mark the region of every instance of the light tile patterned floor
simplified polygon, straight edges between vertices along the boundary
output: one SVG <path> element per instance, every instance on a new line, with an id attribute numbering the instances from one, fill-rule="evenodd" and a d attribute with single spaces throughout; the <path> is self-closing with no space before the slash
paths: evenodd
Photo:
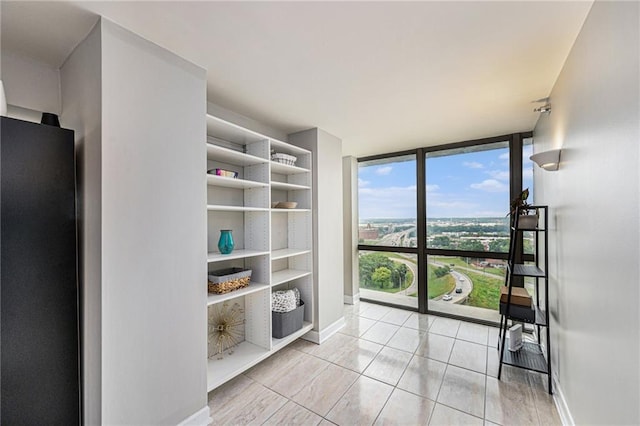
<path id="1" fill-rule="evenodd" d="M 498 359 L 496 348 L 497 329 L 450 319 L 414 313 L 362 302 L 355 305 L 345 305 L 346 326 L 320 346 L 300 339 L 209 394 L 209 405 L 214 425 L 386 425 L 561 425 L 560 420 L 551 397 L 546 391 L 546 376 L 507 366 L 503 366 L 503 379 L 497 381 Z"/>

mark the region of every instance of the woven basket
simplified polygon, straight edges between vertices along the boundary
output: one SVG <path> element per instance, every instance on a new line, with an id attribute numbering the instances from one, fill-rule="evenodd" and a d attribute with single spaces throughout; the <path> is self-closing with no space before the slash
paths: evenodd
<path id="1" fill-rule="evenodd" d="M 297 157 L 288 154 L 282 153 L 274 153 L 271 157 L 272 161 L 273 161 L 284 164 L 294 166 L 296 161 L 297 161 Z"/>
<path id="2" fill-rule="evenodd" d="M 250 277 L 246 277 L 220 283 L 213 283 L 210 281 L 208 281 L 208 292 L 216 294 L 223 294 L 249 286 L 250 281 Z"/>
<path id="3" fill-rule="evenodd" d="M 252 271 L 239 268 L 230 268 L 222 270 L 210 272 L 208 282 L 208 293 L 223 294 L 249 286 Z"/>

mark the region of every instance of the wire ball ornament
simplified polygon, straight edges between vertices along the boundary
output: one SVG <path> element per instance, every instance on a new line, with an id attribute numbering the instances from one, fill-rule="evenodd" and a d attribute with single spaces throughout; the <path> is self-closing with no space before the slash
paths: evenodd
<path id="1" fill-rule="evenodd" d="M 225 302 L 220 305 L 215 306 L 213 314 L 210 316 L 208 324 L 208 341 L 213 353 L 211 357 L 215 356 L 218 359 L 223 359 L 225 351 L 229 355 L 233 354 L 235 346 L 244 340 L 244 327 L 245 321 L 244 314 L 244 310 L 237 302 L 230 306 L 228 302 Z"/>

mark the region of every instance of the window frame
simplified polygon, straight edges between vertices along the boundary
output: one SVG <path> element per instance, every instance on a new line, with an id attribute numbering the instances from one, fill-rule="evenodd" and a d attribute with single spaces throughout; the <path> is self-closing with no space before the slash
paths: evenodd
<path id="1" fill-rule="evenodd" d="M 448 256 L 456 256 L 499 259 L 508 260 L 508 253 L 485 251 L 480 252 L 462 250 L 427 248 L 426 154 L 428 153 L 463 148 L 467 148 L 501 142 L 508 142 L 509 150 L 509 196 L 510 201 L 522 192 L 522 181 L 523 161 L 522 157 L 523 141 L 533 137 L 533 131 L 528 131 L 477 139 L 400 151 L 357 158 L 358 163 L 385 159 L 409 155 L 416 155 L 416 227 L 417 247 L 402 247 L 379 245 L 357 244 L 358 251 L 369 251 L 411 253 L 417 255 L 418 285 L 418 312 L 447 316 L 482 323 L 486 322 L 471 318 L 445 314 L 437 311 L 429 311 L 427 292 L 427 256 L 431 255 Z M 517 253 L 517 262 L 533 261 L 533 255 Z M 383 303 L 381 304 L 408 309 L 406 306 Z M 517 243 L 522 248 L 522 240 Z"/>

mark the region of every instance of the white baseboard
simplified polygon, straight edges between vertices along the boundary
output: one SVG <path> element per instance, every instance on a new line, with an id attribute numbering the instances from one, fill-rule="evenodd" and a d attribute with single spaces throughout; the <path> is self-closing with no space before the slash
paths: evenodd
<path id="1" fill-rule="evenodd" d="M 345 326 L 346 323 L 344 317 L 342 317 L 322 330 L 318 331 L 313 330 L 305 334 L 302 339 L 310 341 L 317 344 L 321 344 Z"/>
<path id="2" fill-rule="evenodd" d="M 349 305 L 353 305 L 359 302 L 360 298 L 360 296 L 358 292 L 357 294 L 356 294 L 352 296 L 344 295 L 344 303 Z"/>
<path id="3" fill-rule="evenodd" d="M 181 422 L 180 422 L 178 426 L 206 426 L 210 424 L 213 420 L 209 417 L 210 411 L 208 406 L 206 406 L 201 409 Z"/>
<path id="4" fill-rule="evenodd" d="M 568 426 L 575 426 L 575 423 L 571 414 L 563 393 L 557 379 L 557 377 L 554 373 L 552 376 L 553 388 L 553 399 L 559 415 L 563 425 Z"/>

